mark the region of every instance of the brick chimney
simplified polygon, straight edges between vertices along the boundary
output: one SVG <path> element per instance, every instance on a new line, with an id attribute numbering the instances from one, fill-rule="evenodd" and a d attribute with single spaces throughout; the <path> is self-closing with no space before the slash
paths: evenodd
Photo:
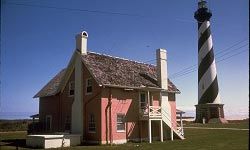
<path id="1" fill-rule="evenodd" d="M 157 78 L 159 86 L 163 89 L 168 90 L 168 82 L 167 65 L 167 51 L 164 49 L 158 49 L 156 50 L 157 62 Z"/>
<path id="2" fill-rule="evenodd" d="M 80 51 L 82 55 L 86 55 L 87 53 L 87 43 L 88 33 L 86 31 L 82 31 L 82 32 L 76 35 L 76 49 Z"/>

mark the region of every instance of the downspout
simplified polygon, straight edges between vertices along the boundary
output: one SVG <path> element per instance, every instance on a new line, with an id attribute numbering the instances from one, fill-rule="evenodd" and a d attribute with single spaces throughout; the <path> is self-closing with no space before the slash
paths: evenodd
<path id="1" fill-rule="evenodd" d="M 111 146 L 113 142 L 112 129 L 112 111 L 111 113 L 112 107 L 111 108 L 112 104 L 112 100 L 111 102 L 112 98 L 112 95 L 111 88 L 109 88 L 109 96 L 108 100 L 109 114 L 109 128 L 110 142 Z"/>
<path id="2" fill-rule="evenodd" d="M 105 123 L 106 127 L 105 125 L 106 129 L 106 144 L 108 144 L 108 133 L 109 135 L 108 128 L 108 106 L 109 108 L 108 104 L 105 109 Z"/>
<path id="3" fill-rule="evenodd" d="M 100 94 L 101 94 L 102 90 L 99 91 L 101 92 L 99 92 L 87 101 L 84 105 L 84 113 L 85 111 L 84 115 L 85 114 L 84 118 L 85 126 L 85 133 L 87 133 L 87 110 L 86 112 L 87 104 L 88 104 L 93 100 Z M 87 136 L 85 136 L 85 141 L 87 141 Z"/>

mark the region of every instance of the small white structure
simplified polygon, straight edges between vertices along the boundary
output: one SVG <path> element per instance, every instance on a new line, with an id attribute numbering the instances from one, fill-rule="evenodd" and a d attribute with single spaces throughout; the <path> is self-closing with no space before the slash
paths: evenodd
<path id="1" fill-rule="evenodd" d="M 30 147 L 38 148 L 42 148 L 46 149 L 51 148 L 55 148 L 66 147 L 80 145 L 80 135 L 74 134 L 60 134 L 56 135 L 28 135 L 26 139 L 26 145 Z"/>

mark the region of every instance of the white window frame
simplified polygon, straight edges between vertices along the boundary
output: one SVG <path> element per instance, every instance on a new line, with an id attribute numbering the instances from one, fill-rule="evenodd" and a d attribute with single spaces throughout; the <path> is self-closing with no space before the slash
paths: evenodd
<path id="1" fill-rule="evenodd" d="M 68 95 L 69 97 L 73 97 L 75 94 L 75 82 L 74 81 L 70 81 L 69 84 L 69 88 Z M 73 85 L 74 94 L 72 95 L 71 96 L 70 92 L 72 89 L 72 83 Z"/>
<path id="2" fill-rule="evenodd" d="M 93 113 L 89 115 L 88 122 L 88 133 L 96 133 L 96 125 L 95 116 Z M 91 129 L 92 128 L 94 129 Z"/>
<path id="3" fill-rule="evenodd" d="M 88 95 L 92 94 L 93 90 L 93 82 L 92 78 L 88 78 L 87 80 L 86 78 L 86 95 Z M 87 91 L 88 87 L 91 87 L 92 91 L 91 89 L 91 92 L 89 92 Z M 88 85 L 88 81 L 90 80 L 91 81 L 91 85 Z"/>
<path id="4" fill-rule="evenodd" d="M 52 115 L 46 115 L 45 118 L 45 127 L 47 131 L 51 131 L 52 129 Z M 47 118 L 50 118 L 50 122 L 49 127 L 48 129 L 47 122 Z"/>
<path id="5" fill-rule="evenodd" d="M 141 110 L 142 108 L 143 110 L 142 105 L 144 103 L 145 107 L 144 105 L 145 108 L 144 109 L 146 109 L 148 104 L 148 100 L 147 96 L 148 96 L 146 92 L 140 92 L 140 95 L 139 94 L 140 99 L 140 103 L 139 106 Z M 142 103 L 142 96 L 141 95 L 144 94 L 145 96 L 145 102 L 143 102 Z"/>
<path id="6" fill-rule="evenodd" d="M 117 117 L 116 120 L 116 126 L 117 132 L 125 132 L 126 127 L 125 124 L 125 114 L 121 113 L 119 113 L 115 116 Z M 123 121 L 122 122 L 118 122 L 118 116 L 123 116 Z M 124 125 L 124 129 L 118 129 L 118 125 L 122 125 L 123 124 Z"/>

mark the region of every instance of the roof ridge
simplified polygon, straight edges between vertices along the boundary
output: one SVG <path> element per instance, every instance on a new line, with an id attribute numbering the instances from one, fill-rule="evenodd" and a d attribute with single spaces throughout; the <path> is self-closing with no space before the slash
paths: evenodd
<path id="1" fill-rule="evenodd" d="M 116 56 L 112 56 L 107 54 L 101 53 L 90 51 L 87 52 L 90 53 L 100 55 L 109 57 L 117 59 L 119 59 L 123 60 L 137 63 L 141 64 L 148 65 L 155 67 L 157 66 L 153 64 L 150 64 L 142 62 L 129 59 Z"/>

